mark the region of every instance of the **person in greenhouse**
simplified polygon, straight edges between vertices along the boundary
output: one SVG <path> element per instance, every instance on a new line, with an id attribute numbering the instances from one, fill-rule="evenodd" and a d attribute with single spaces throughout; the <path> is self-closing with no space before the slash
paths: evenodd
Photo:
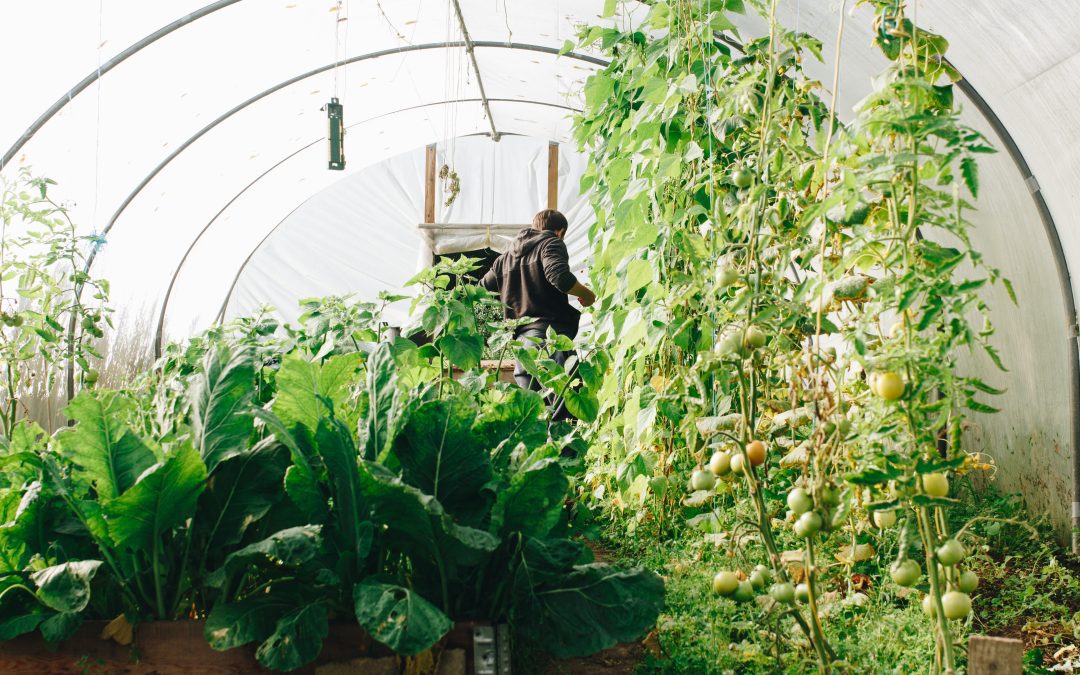
<path id="1" fill-rule="evenodd" d="M 515 337 L 525 342 L 544 343 L 549 327 L 558 334 L 573 338 L 578 332 L 580 312 L 569 303 L 569 296 L 575 296 L 583 307 L 593 305 L 595 294 L 570 271 L 567 247 L 564 240 L 568 227 L 567 218 L 557 210 L 545 209 L 535 215 L 531 227 L 520 230 L 507 252 L 498 257 L 480 283 L 484 288 L 499 295 L 504 307 L 504 316 L 509 319 L 529 318 L 533 320 L 517 329 Z M 539 384 L 518 360 L 514 373 L 515 380 L 522 388 L 540 390 Z M 552 395 L 548 401 L 557 419 L 569 417 L 562 402 Z M 551 356 L 559 365 L 565 365 L 570 352 L 555 351 Z"/>

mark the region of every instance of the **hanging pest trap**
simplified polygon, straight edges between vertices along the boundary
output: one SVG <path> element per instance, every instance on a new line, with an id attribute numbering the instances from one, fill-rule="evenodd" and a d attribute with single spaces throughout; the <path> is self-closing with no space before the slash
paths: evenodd
<path id="1" fill-rule="evenodd" d="M 329 150 L 329 158 L 328 169 L 333 170 L 341 170 L 345 169 L 343 110 L 338 98 L 332 97 L 330 101 L 324 108 L 327 112 L 329 128 L 328 132 Z"/>

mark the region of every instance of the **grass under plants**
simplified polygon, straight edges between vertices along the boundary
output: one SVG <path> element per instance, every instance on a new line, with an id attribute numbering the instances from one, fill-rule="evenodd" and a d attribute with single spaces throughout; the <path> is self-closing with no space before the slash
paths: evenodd
<path id="1" fill-rule="evenodd" d="M 614 563 L 643 565 L 665 576 L 666 604 L 637 673 L 805 673 L 818 668 L 810 645 L 794 623 L 767 609 L 770 603 L 765 594 L 754 602 L 740 603 L 714 595 L 709 587 L 714 573 L 722 569 L 744 569 L 765 561 L 762 547 L 750 541 L 735 554 L 705 539 L 701 532 L 687 527 L 659 538 L 643 527 L 636 538 L 628 539 L 621 524 L 615 520 L 599 537 Z M 1048 526 L 1038 522 L 1031 530 L 1018 523 L 1029 521 L 1018 496 L 970 493 L 950 516 L 958 528 L 976 513 L 998 520 L 980 520 L 968 527 L 969 565 L 980 577 L 980 586 L 973 595 L 974 615 L 961 626 L 953 622 L 964 654 L 971 634 L 1006 636 L 1025 641 L 1025 673 L 1070 672 L 1080 663 L 1080 563 L 1056 543 Z M 926 672 L 934 654 L 933 628 L 920 606 L 921 592 L 899 588 L 888 580 L 887 566 L 897 547 L 897 532 L 891 529 L 872 543 L 881 555 L 852 567 L 839 563 L 830 548 L 822 583 L 823 629 L 837 657 L 838 672 L 881 673 Z M 795 548 L 794 540 L 784 542 L 786 548 Z M 882 579 L 876 587 L 870 579 Z"/>

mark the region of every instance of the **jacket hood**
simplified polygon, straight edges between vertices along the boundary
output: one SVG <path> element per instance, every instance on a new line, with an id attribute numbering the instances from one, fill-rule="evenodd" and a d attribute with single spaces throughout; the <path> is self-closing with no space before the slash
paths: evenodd
<path id="1" fill-rule="evenodd" d="M 512 255 L 517 256 L 525 255 L 545 241 L 556 236 L 554 232 L 528 228 L 520 230 L 511 244 L 509 251 Z"/>

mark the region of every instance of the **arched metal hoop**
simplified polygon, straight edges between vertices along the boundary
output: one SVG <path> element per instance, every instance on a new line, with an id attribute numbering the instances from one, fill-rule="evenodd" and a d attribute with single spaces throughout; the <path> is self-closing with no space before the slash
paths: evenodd
<path id="1" fill-rule="evenodd" d="M 133 44 L 94 70 L 51 105 L 47 110 L 38 117 L 5 153 L 0 161 L 0 171 L 4 168 L 30 139 L 54 116 L 73 99 L 108 72 L 127 59 L 158 40 L 187 25 L 220 9 L 236 3 L 241 0 L 219 0 L 170 23 Z"/>

